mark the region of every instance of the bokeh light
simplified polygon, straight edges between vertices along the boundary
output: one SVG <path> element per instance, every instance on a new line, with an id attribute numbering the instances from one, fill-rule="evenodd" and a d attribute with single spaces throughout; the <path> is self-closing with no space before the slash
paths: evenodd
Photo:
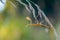
<path id="1" fill-rule="evenodd" d="M 6 0 L 2 0 L 2 2 L 0 1 L 0 13 L 5 7 Z M 2 2 L 3 2 L 3 3 Z"/>

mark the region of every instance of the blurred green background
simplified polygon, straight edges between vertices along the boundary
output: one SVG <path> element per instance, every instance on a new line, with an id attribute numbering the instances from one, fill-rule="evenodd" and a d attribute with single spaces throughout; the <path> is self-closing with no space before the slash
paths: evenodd
<path id="1" fill-rule="evenodd" d="M 26 16 L 27 17 L 29 12 L 25 9 L 25 7 L 18 2 L 15 1 L 17 0 L 1 0 L 4 2 L 3 4 L 0 0 L 0 40 L 51 40 L 48 32 L 45 31 L 46 28 L 38 27 L 30 27 L 28 24 L 30 23 L 26 20 Z M 60 7 L 59 3 L 60 5 L 60 0 L 30 0 L 33 2 L 39 5 L 40 8 L 42 9 L 49 19 L 54 26 L 54 27 L 57 31 L 58 35 L 59 35 L 60 35 Z M 26 0 L 22 0 L 23 2 Z M 55 38 L 54 40 L 56 40 Z M 6 1 L 7 2 L 5 2 L 5 1 Z M 58 37 L 59 37 L 60 36 L 58 36 Z"/>

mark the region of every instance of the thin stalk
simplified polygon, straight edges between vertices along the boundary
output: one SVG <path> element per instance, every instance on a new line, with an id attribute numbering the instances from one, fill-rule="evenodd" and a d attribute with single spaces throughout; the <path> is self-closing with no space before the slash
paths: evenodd
<path id="1" fill-rule="evenodd" d="M 32 2 L 34 4 L 35 4 L 35 5 L 37 8 L 39 12 L 37 13 L 41 12 L 39 13 L 42 14 L 46 21 L 50 26 L 49 25 L 50 29 L 49 28 L 50 32 L 50 36 L 52 33 L 51 40 L 55 39 L 54 38 L 54 34 L 55 35 L 57 39 L 56 40 L 58 39 L 58 36 L 56 31 L 52 24 L 44 13 L 39 7 L 37 4 L 36 4 L 31 1 L 29 2 Z"/>

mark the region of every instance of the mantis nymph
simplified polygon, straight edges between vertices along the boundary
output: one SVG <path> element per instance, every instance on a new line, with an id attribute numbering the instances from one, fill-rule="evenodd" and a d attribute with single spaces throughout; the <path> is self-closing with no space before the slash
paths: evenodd
<path id="1" fill-rule="evenodd" d="M 41 27 L 50 28 L 48 26 L 41 23 L 39 24 L 28 24 L 31 26 L 37 26 Z M 26 17 L 27 20 L 31 22 L 32 21 L 30 17 Z"/>

